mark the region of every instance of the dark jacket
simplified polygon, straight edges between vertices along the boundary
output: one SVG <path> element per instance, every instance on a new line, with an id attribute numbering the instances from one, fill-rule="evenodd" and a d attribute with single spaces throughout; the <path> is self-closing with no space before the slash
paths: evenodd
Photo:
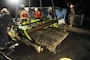
<path id="1" fill-rule="evenodd" d="M 13 20 L 11 18 L 8 14 L 4 13 L 0 16 L 0 22 L 2 25 L 7 27 L 8 26 L 14 24 Z"/>

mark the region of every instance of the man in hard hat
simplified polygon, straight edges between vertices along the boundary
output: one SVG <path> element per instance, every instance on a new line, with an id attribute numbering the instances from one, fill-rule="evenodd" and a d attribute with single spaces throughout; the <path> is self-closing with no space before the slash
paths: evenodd
<path id="1" fill-rule="evenodd" d="M 6 14 L 10 14 L 7 8 L 3 8 L 1 11 L 1 14 L 6 13 Z"/>
<path id="2" fill-rule="evenodd" d="M 24 21 L 28 21 L 29 23 L 29 17 L 30 19 L 29 12 L 29 8 L 27 7 L 25 7 L 24 10 L 21 11 L 20 16 L 20 22 L 22 23 Z"/>
<path id="3" fill-rule="evenodd" d="M 35 7 L 34 12 L 34 17 L 37 19 L 41 19 L 42 18 L 42 14 L 40 9 L 37 7 Z"/>
<path id="4" fill-rule="evenodd" d="M 54 18 L 54 13 L 52 7 L 49 7 L 48 9 L 48 13 L 47 18 L 51 19 Z"/>
<path id="5" fill-rule="evenodd" d="M 70 4 L 70 9 L 69 20 L 70 26 L 69 24 L 69 29 L 71 29 L 71 27 L 72 27 L 75 15 L 74 5 L 72 4 Z"/>
<path id="6" fill-rule="evenodd" d="M 7 27 L 9 26 L 13 24 L 14 24 L 9 14 L 9 12 L 7 8 L 3 8 L 1 11 L 0 22 L 0 50 L 6 49 L 5 48 L 6 43 L 7 45 L 9 38 L 8 40 Z"/>

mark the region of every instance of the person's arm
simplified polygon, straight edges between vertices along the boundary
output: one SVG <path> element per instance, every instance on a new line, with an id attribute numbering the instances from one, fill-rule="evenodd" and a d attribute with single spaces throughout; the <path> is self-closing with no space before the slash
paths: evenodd
<path id="1" fill-rule="evenodd" d="M 49 18 L 50 16 L 50 11 L 48 9 L 48 12 L 47 10 L 48 14 L 46 18 Z"/>
<path id="2" fill-rule="evenodd" d="M 28 19 L 30 19 L 29 11 L 28 13 L 27 11 L 28 15 Z"/>
<path id="3" fill-rule="evenodd" d="M 19 20 L 21 23 L 22 17 L 23 12 L 20 13 L 20 18 Z"/>

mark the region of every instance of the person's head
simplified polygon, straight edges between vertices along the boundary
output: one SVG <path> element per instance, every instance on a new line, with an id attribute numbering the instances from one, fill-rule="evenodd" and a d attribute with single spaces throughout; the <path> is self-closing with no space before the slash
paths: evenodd
<path id="1" fill-rule="evenodd" d="M 4 13 L 9 14 L 9 12 L 7 8 L 2 8 L 1 13 L 2 15 Z"/>
<path id="2" fill-rule="evenodd" d="M 49 7 L 48 10 L 52 10 L 52 7 Z"/>
<path id="3" fill-rule="evenodd" d="M 35 7 L 34 11 L 38 11 L 38 7 Z"/>
<path id="4" fill-rule="evenodd" d="M 72 4 L 71 3 L 70 8 L 73 8 L 75 6 Z"/>
<path id="5" fill-rule="evenodd" d="M 49 7 L 48 9 L 52 14 L 53 10 L 52 7 Z"/>
<path id="6" fill-rule="evenodd" d="M 29 11 L 29 8 L 27 7 L 25 7 L 24 10 Z"/>

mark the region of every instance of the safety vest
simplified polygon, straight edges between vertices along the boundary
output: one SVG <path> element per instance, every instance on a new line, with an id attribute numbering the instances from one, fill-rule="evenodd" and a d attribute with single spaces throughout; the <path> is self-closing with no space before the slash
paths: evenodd
<path id="1" fill-rule="evenodd" d="M 35 18 L 42 18 L 41 11 L 37 10 L 39 11 L 35 11 L 34 14 Z"/>
<path id="2" fill-rule="evenodd" d="M 28 13 L 29 12 L 25 11 L 22 13 L 22 17 L 28 17 Z"/>

